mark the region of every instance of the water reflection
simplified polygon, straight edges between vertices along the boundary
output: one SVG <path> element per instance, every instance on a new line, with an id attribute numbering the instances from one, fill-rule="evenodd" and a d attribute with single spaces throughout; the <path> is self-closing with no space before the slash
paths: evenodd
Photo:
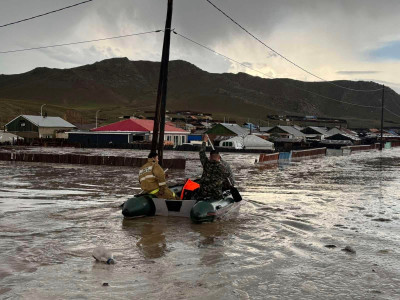
<path id="1" fill-rule="evenodd" d="M 225 256 L 226 246 L 231 243 L 234 235 L 237 231 L 238 224 L 237 224 L 236 220 L 228 220 L 222 221 L 223 220 L 212 223 L 196 224 L 191 224 L 190 229 L 194 232 L 198 233 L 200 237 L 197 244 L 199 249 L 200 261 L 202 265 L 209 266 L 214 266 L 223 261 Z"/>
<path id="2" fill-rule="evenodd" d="M 166 232 L 167 224 L 167 219 L 163 217 L 152 217 L 148 218 L 141 218 L 129 220 L 124 219 L 122 223 L 122 229 L 127 231 L 130 235 L 134 237 L 138 237 L 138 242 L 137 240 L 136 245 L 140 251 L 143 256 L 148 259 L 154 259 L 159 258 L 165 255 L 167 251 L 167 244 L 165 236 Z"/>

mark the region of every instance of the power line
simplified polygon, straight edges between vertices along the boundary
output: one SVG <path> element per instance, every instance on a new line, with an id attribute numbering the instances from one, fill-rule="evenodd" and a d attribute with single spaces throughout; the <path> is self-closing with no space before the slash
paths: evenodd
<path id="1" fill-rule="evenodd" d="M 394 115 L 395 116 L 400 118 L 400 115 L 397 114 L 391 111 L 385 107 L 384 106 L 384 110 L 385 110 L 390 113 Z"/>
<path id="2" fill-rule="evenodd" d="M 308 74 L 332 85 L 338 87 L 348 90 L 352 91 L 363 92 L 373 92 L 380 91 L 383 89 L 382 88 L 371 90 L 362 90 L 354 89 L 342 86 L 329 81 L 307 70 L 286 57 L 278 52 L 258 38 L 235 20 L 209 0 L 205 0 L 229 19 L 248 34 L 271 51 L 296 67 L 300 69 Z"/>
<path id="3" fill-rule="evenodd" d="M 146 32 L 116 36 L 110 37 L 91 40 L 82 41 L 67 43 L 59 44 L 44 46 L 29 48 L 12 50 L 4 51 L 0 51 L 0 54 L 2 54 L 20 52 L 43 49 L 57 47 L 72 45 L 102 41 L 107 40 L 116 39 L 134 36 L 142 35 L 146 34 L 153 33 L 161 32 L 163 30 L 155 30 Z"/>
<path id="4" fill-rule="evenodd" d="M 276 79 L 270 75 L 258 70 L 248 66 L 233 59 L 210 48 L 187 37 L 179 33 L 174 30 L 173 32 L 177 35 L 189 41 L 210 51 L 214 53 L 240 65 L 246 68 L 254 71 L 264 75 L 272 79 Z M 382 107 L 378 106 L 362 105 L 336 99 L 329 97 L 304 89 L 292 84 L 286 82 L 282 82 L 287 85 L 311 94 L 327 99 L 337 102 L 350 105 L 355 106 L 366 108 L 372 108 L 377 109 Z"/>
<path id="5" fill-rule="evenodd" d="M 212 49 L 193 40 L 173 30 L 173 33 L 180 36 L 185 39 L 214 53 L 225 58 L 238 64 L 244 67 L 252 70 L 270 78 L 274 79 L 275 78 L 265 73 L 248 66 L 231 58 Z"/>
<path id="6" fill-rule="evenodd" d="M 94 1 L 92 0 L 87 0 L 76 4 L 65 7 L 55 10 L 51 11 L 38 15 L 28 18 L 17 21 L 2 25 L 0 25 L 0 28 L 12 25 L 26 21 L 30 20 L 47 15 L 64 10 L 70 8 L 83 4 L 89 2 Z"/>

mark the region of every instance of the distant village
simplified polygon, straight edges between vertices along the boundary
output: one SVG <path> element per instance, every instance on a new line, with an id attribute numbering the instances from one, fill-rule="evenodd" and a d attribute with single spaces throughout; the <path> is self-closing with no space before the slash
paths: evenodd
<path id="1" fill-rule="evenodd" d="M 380 130 L 373 128 L 368 128 L 353 130 L 347 129 L 347 121 L 338 119 L 319 118 L 315 116 L 268 116 L 266 123 L 272 126 L 263 126 L 249 122 L 240 125 L 231 120 L 214 120 L 211 114 L 191 111 L 168 112 L 166 117 L 165 134 L 165 148 L 177 150 L 197 150 L 201 142 L 203 134 L 208 134 L 215 145 L 224 151 L 253 152 L 280 152 L 323 147 L 334 149 L 339 149 L 346 146 L 361 145 L 368 145 L 380 142 Z M 94 147 L 144 149 L 149 148 L 153 133 L 153 120 L 154 112 L 149 111 L 137 117 L 125 116 L 119 121 L 85 130 L 79 125 L 72 124 L 60 117 L 42 115 L 20 115 L 8 122 L 0 133 L 0 145 L 57 146 Z M 400 142 L 400 130 L 396 128 L 390 129 L 383 130 L 383 142 Z"/>

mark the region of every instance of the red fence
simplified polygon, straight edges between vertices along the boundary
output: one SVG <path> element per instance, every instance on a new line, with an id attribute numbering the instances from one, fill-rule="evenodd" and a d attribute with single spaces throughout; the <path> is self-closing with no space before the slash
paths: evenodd
<path id="1" fill-rule="evenodd" d="M 277 162 L 279 158 L 279 153 L 273 153 L 271 154 L 260 154 L 259 161 L 260 162 Z"/>
<path id="2" fill-rule="evenodd" d="M 400 147 L 400 141 L 394 141 L 392 142 L 391 143 L 391 147 Z"/>
<path id="3" fill-rule="evenodd" d="M 313 157 L 326 156 L 327 148 L 318 148 L 314 149 L 300 150 L 292 151 L 292 159 L 298 158 L 309 157 Z"/>
<path id="4" fill-rule="evenodd" d="M 93 156 L 74 154 L 61 154 L 39 153 L 4 152 L 0 152 L 0 161 L 17 161 L 32 162 L 55 163 L 71 164 L 94 165 L 126 166 L 135 167 L 141 167 L 147 160 L 147 158 L 128 157 L 108 156 Z M 186 159 L 163 159 L 163 168 L 180 169 L 185 169 Z"/>
<path id="5" fill-rule="evenodd" d="M 372 150 L 379 149 L 380 145 L 379 143 L 375 143 L 377 144 L 367 145 L 361 145 L 353 146 L 343 147 L 351 150 L 351 152 L 360 151 L 367 151 Z"/>

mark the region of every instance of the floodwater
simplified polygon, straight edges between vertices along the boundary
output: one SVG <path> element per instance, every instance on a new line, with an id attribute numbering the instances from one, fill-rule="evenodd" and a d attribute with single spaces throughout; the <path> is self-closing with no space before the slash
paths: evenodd
<path id="1" fill-rule="evenodd" d="M 400 299 L 400 148 L 381 152 L 376 151 L 359 153 L 343 157 L 329 157 L 280 165 L 255 166 L 253 161 L 258 155 L 244 154 L 224 154 L 236 175 L 237 185 L 246 201 L 242 206 L 238 216 L 208 224 L 195 225 L 185 218 L 152 217 L 126 221 L 122 217 L 119 206 L 126 199 L 138 191 L 137 168 L 0 162 L 0 299 L 300 299 Z M 199 176 L 201 169 L 196 153 L 179 153 L 167 152 L 169 157 L 176 155 L 189 157 L 186 170 L 169 170 L 170 181 Z M 100 244 L 112 250 L 117 262 L 114 266 L 96 263 L 91 256 L 92 250 Z M 342 251 L 348 245 L 357 253 Z"/>

